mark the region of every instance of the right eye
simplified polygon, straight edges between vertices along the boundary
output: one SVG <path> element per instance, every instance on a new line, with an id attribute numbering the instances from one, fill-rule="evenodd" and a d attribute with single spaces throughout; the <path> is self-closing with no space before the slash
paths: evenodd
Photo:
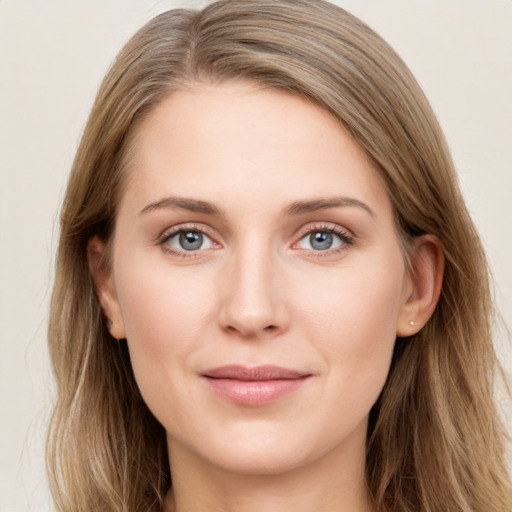
<path id="1" fill-rule="evenodd" d="M 164 250 L 181 257 L 185 257 L 192 256 L 193 253 L 212 248 L 216 246 L 212 239 L 205 233 L 201 230 L 196 228 L 179 228 L 166 233 L 161 240 L 160 243 Z"/>

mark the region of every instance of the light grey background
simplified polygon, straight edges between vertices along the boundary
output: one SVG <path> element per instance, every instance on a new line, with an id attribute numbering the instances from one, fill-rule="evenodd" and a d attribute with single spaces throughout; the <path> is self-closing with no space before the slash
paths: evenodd
<path id="1" fill-rule="evenodd" d="M 45 343 L 52 262 L 57 234 L 57 216 L 71 162 L 96 91 L 104 73 L 122 44 L 146 21 L 158 13 L 176 6 L 194 7 L 205 2 L 161 0 L 78 0 L 0 0 L 0 399 L 1 423 L 0 450 L 0 512 L 49 511 L 50 505 L 44 471 L 43 448 L 49 404 L 53 390 Z M 415 73 L 431 101 L 448 138 L 460 175 L 462 189 L 487 248 L 496 284 L 496 299 L 509 330 L 512 325 L 512 168 L 512 0 L 338 0 L 338 4 L 359 15 L 395 47 Z M 512 352 L 503 328 L 498 337 L 501 357 L 509 372 L 512 366 Z"/>

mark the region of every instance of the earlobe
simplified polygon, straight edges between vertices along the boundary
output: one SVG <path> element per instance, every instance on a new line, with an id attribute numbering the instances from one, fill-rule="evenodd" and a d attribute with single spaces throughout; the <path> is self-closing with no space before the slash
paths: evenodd
<path id="1" fill-rule="evenodd" d="M 403 303 L 398 317 L 397 332 L 397 337 L 405 337 L 414 335 L 427 323 L 434 311 L 440 296 L 444 270 L 444 257 L 441 245 L 437 238 L 431 235 L 425 235 L 415 239 L 413 251 L 411 257 L 411 267 L 408 278 L 408 284 Z"/>
<path id="2" fill-rule="evenodd" d="M 87 251 L 89 267 L 97 295 L 106 318 L 106 322 L 107 328 L 113 337 L 117 339 L 122 339 L 126 337 L 125 332 L 124 323 L 120 306 L 117 296 L 110 266 L 107 260 L 105 244 L 100 240 L 98 236 L 95 236 L 88 241 Z"/>

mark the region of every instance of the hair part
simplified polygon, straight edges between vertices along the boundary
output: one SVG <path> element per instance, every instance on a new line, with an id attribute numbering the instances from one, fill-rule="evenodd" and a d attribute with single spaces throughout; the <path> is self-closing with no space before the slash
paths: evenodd
<path id="1" fill-rule="evenodd" d="M 401 239 L 406 249 L 418 235 L 431 234 L 440 241 L 446 261 L 443 289 L 437 308 L 428 324 L 414 338 L 398 339 L 388 380 L 370 416 L 366 466 L 369 493 L 378 511 L 463 512 L 501 512 L 512 508 L 512 491 L 504 460 L 504 431 L 493 404 L 494 377 L 498 364 L 491 338 L 492 307 L 487 264 L 479 238 L 462 199 L 446 141 L 425 96 L 405 64 L 387 44 L 365 24 L 342 9 L 322 0 L 221 0 L 198 11 L 176 9 L 159 15 L 142 28 L 123 48 L 101 85 L 75 158 L 61 214 L 61 228 L 49 328 L 49 348 L 57 385 L 57 399 L 48 434 L 47 463 L 54 498 L 59 512 L 100 510 L 143 512 L 160 510 L 171 481 L 164 430 L 147 408 L 136 385 L 125 342 L 116 343 L 107 331 L 87 263 L 87 242 L 96 234 L 108 245 L 115 228 L 116 213 L 126 180 L 125 164 L 130 158 L 130 137 L 138 123 L 170 93 L 207 83 L 243 80 L 306 98 L 330 112 L 344 125 L 375 164 L 393 205 Z"/>

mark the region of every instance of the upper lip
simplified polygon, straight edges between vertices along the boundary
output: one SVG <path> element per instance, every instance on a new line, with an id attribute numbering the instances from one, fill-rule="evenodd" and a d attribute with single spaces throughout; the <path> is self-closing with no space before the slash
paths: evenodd
<path id="1" fill-rule="evenodd" d="M 222 379 L 230 379 L 246 381 L 289 380 L 303 378 L 309 376 L 309 373 L 272 365 L 263 365 L 254 367 L 250 367 L 239 365 L 226 365 L 220 367 L 209 369 L 202 373 L 203 376 L 211 378 Z"/>

